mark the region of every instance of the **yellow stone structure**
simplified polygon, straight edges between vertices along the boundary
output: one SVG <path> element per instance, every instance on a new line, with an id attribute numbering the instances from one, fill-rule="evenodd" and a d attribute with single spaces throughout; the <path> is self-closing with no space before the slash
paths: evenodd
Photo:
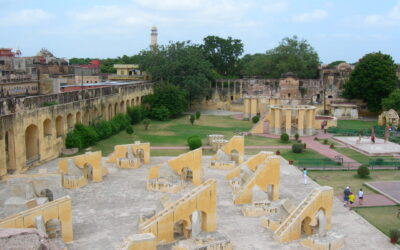
<path id="1" fill-rule="evenodd" d="M 152 233 L 157 238 L 157 244 L 164 243 L 169 243 L 174 241 L 174 232 L 178 229 L 179 233 L 189 238 L 191 233 L 192 217 L 195 212 L 200 214 L 201 220 L 201 231 L 206 232 L 212 232 L 216 231 L 216 180 L 209 179 L 202 184 L 196 187 L 186 194 L 183 197 L 172 203 L 155 215 L 139 225 L 139 233 Z"/>
<path id="2" fill-rule="evenodd" d="M 281 100 L 279 98 L 268 96 L 245 96 L 243 100 L 244 100 L 244 117 L 247 118 L 251 119 L 253 117 L 257 115 L 264 116 L 268 111 L 268 106 L 270 105 L 274 105 L 281 104 Z"/>
<path id="3" fill-rule="evenodd" d="M 66 188 L 78 188 L 87 185 L 89 180 L 91 180 L 94 182 L 101 182 L 104 176 L 108 175 L 108 171 L 106 167 L 102 166 L 101 160 L 102 156 L 101 151 L 95 152 L 89 152 L 85 154 L 69 158 L 60 159 L 59 164 L 59 170 L 63 177 L 63 186 Z M 75 167 L 76 174 L 70 177 L 70 171 Z"/>
<path id="4" fill-rule="evenodd" d="M 331 229 L 331 223 L 333 199 L 333 188 L 331 187 L 325 186 L 316 188 L 302 201 L 280 225 L 274 232 L 274 239 L 281 243 L 285 243 L 291 241 L 299 239 L 303 233 L 307 235 L 313 235 L 317 230 L 322 231 L 326 231 Z"/>
<path id="5" fill-rule="evenodd" d="M 172 159 L 168 160 L 167 164 L 160 165 L 150 168 L 148 176 L 147 187 L 148 190 L 152 190 L 164 192 L 170 192 L 174 193 L 185 187 L 186 181 L 190 181 L 193 185 L 197 186 L 202 183 L 202 179 L 203 173 L 201 165 L 202 159 L 202 149 L 200 148 L 180 155 Z"/>
<path id="6" fill-rule="evenodd" d="M 142 143 L 136 140 L 134 144 L 116 145 L 114 148 L 114 152 L 108 157 L 108 162 L 115 163 L 117 167 L 122 168 L 138 168 L 142 164 L 150 164 L 150 143 Z"/>
<path id="7" fill-rule="evenodd" d="M 61 198 L 27 210 L 0 220 L 0 228 L 33 228 L 37 227 L 36 222 L 36 217 L 42 216 L 44 222 L 47 228 L 50 220 L 54 219 L 61 222 L 61 230 L 63 241 L 67 243 L 73 241 L 72 215 L 72 211 L 71 198 L 68 196 L 66 196 Z"/>
<path id="8" fill-rule="evenodd" d="M 40 165 L 59 156 L 64 148 L 67 133 L 72 130 L 76 123 L 91 124 L 102 119 L 110 120 L 119 113 L 125 113 L 127 107 L 140 105 L 143 96 L 152 93 L 152 83 L 141 82 L 143 83 L 114 86 L 92 89 L 81 91 L 73 91 L 59 94 L 34 96 L 16 99 L 14 104 L 7 105 L 3 102 L 0 109 L 0 176 L 15 173 L 22 173 L 29 168 Z M 44 106 L 44 102 L 54 102 L 54 105 Z"/>
<path id="9" fill-rule="evenodd" d="M 233 189 L 233 198 L 234 204 L 240 205 L 241 204 L 247 204 L 253 202 L 253 189 L 258 188 L 265 192 L 269 193 L 269 200 L 274 201 L 279 199 L 280 171 L 280 156 L 271 155 L 267 156 L 263 163 L 258 165 L 257 169 L 254 172 L 246 166 L 241 166 L 240 177 L 233 178 L 231 181 Z"/>
<path id="10" fill-rule="evenodd" d="M 397 112 L 395 110 L 391 109 L 387 111 L 385 111 L 379 115 L 378 119 L 378 123 L 380 126 L 384 126 L 393 125 L 397 127 L 399 124 L 399 116 Z"/>
<path id="11" fill-rule="evenodd" d="M 119 249 L 120 250 L 155 250 L 157 249 L 157 245 L 155 236 L 151 233 L 145 233 L 143 234 L 135 234 L 126 238 L 123 244 Z"/>
<path id="12" fill-rule="evenodd" d="M 139 69 L 139 65 L 135 64 L 114 64 L 113 66 L 116 70 L 116 74 L 110 74 L 108 77 L 109 80 L 114 81 L 123 81 L 142 80 L 148 80 L 148 77 L 145 72 L 144 72 Z"/>
<path id="13" fill-rule="evenodd" d="M 240 164 L 243 162 L 244 156 L 244 137 L 242 136 L 233 136 L 226 144 L 222 146 L 212 158 L 212 160 L 210 164 L 210 168 L 229 169 L 233 168 L 236 164 Z"/>

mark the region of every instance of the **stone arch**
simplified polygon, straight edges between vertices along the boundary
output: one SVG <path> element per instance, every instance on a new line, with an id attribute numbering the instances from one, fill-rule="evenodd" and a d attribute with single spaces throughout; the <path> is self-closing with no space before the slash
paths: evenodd
<path id="1" fill-rule="evenodd" d="M 191 224 L 186 220 L 184 219 L 180 219 L 174 223 L 174 239 L 176 240 L 190 237 L 191 230 L 188 226 Z"/>
<path id="2" fill-rule="evenodd" d="M 115 103 L 114 106 L 114 115 L 117 115 L 118 113 L 118 103 Z"/>
<path id="3" fill-rule="evenodd" d="M 67 126 L 68 130 L 69 130 L 73 129 L 74 125 L 73 116 L 70 112 L 67 116 Z"/>
<path id="4" fill-rule="evenodd" d="M 51 120 L 49 119 L 45 119 L 43 123 L 43 136 L 51 136 L 52 132 L 51 124 Z"/>
<path id="5" fill-rule="evenodd" d="M 304 218 L 301 223 L 301 234 L 311 235 L 313 234 L 313 230 L 311 224 L 310 226 L 312 219 L 308 216 Z"/>
<path id="6" fill-rule="evenodd" d="M 12 173 L 16 168 L 15 146 L 15 141 L 14 134 L 13 130 L 7 130 L 5 134 L 5 142 L 6 162 L 7 173 Z"/>
<path id="7" fill-rule="evenodd" d="M 99 114 L 97 113 L 99 113 L 97 108 L 95 105 L 92 112 L 92 117 L 91 121 L 93 122 L 97 121 Z"/>
<path id="8" fill-rule="evenodd" d="M 136 97 L 136 105 L 140 105 L 140 101 L 139 97 Z"/>
<path id="9" fill-rule="evenodd" d="M 46 233 L 47 233 L 49 238 L 57 238 L 61 236 L 62 235 L 62 231 L 61 222 L 59 219 L 53 218 L 47 221 L 45 225 L 46 229 Z"/>
<path id="10" fill-rule="evenodd" d="M 85 112 L 84 111 L 82 124 L 86 124 L 85 125 L 89 124 L 89 112 Z"/>
<path id="11" fill-rule="evenodd" d="M 83 173 L 86 179 L 88 180 L 92 180 L 93 178 L 93 169 L 92 165 L 91 165 L 87 163 L 86 163 L 83 168 Z"/>
<path id="12" fill-rule="evenodd" d="M 234 149 L 232 151 L 231 149 L 230 156 L 231 160 L 237 162 L 235 163 L 239 163 L 239 159 L 240 155 L 238 151 L 239 150 Z"/>
<path id="13" fill-rule="evenodd" d="M 135 98 L 131 99 L 131 106 L 135 106 L 135 99 L 133 99 Z"/>
<path id="14" fill-rule="evenodd" d="M 46 188 L 40 191 L 40 196 L 43 197 L 47 197 L 49 202 L 53 201 L 54 200 L 54 196 L 52 191 L 50 189 Z"/>
<path id="15" fill-rule="evenodd" d="M 111 120 L 112 118 L 112 105 L 110 104 L 109 103 L 108 110 L 107 120 Z"/>
<path id="16" fill-rule="evenodd" d="M 102 120 L 106 119 L 107 115 L 106 114 L 106 110 L 104 105 L 101 105 L 101 115 L 100 113 L 101 117 L 101 121 Z"/>
<path id="17" fill-rule="evenodd" d="M 76 123 L 82 123 L 81 117 L 81 113 L 79 110 L 76 114 Z"/>
<path id="18" fill-rule="evenodd" d="M 39 131 L 37 126 L 33 124 L 31 124 L 26 128 L 25 133 L 25 140 L 26 154 L 26 158 L 27 164 L 28 164 L 35 161 L 39 159 L 39 138 L 38 131 Z"/>
<path id="19" fill-rule="evenodd" d="M 125 108 L 124 110 L 125 104 L 124 100 L 123 102 L 122 100 L 120 103 L 120 111 L 121 113 L 125 113 Z"/>
<path id="20" fill-rule="evenodd" d="M 193 172 L 190 168 L 186 167 L 183 167 L 181 171 L 181 175 L 180 175 L 182 180 L 187 181 L 188 181 L 192 182 L 193 180 Z"/>
<path id="21" fill-rule="evenodd" d="M 56 136 L 59 137 L 63 136 L 64 134 L 64 129 L 63 124 L 64 126 L 62 116 L 57 116 L 56 121 Z"/>

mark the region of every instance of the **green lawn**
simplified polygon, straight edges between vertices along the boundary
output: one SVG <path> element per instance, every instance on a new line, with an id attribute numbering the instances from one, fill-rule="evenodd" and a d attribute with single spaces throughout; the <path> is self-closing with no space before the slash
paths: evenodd
<path id="1" fill-rule="evenodd" d="M 377 122 L 377 120 L 372 121 L 354 120 L 338 120 L 337 125 L 338 128 L 345 129 L 358 129 L 356 130 L 363 129 L 367 129 L 372 127 L 376 125 L 378 125 Z"/>
<path id="2" fill-rule="evenodd" d="M 358 178 L 356 175 L 356 171 L 338 171 L 309 171 L 309 176 L 315 181 L 324 187 L 326 185 L 334 188 L 335 194 L 341 194 L 346 186 L 350 186 L 352 191 L 357 191 L 362 187 L 366 194 L 371 193 L 375 193 L 375 191 L 362 184 L 366 182 L 377 181 L 383 181 L 400 180 L 400 171 L 396 170 L 374 170 L 369 173 L 371 178 L 365 179 Z"/>
<path id="3" fill-rule="evenodd" d="M 391 229 L 400 229 L 400 219 L 397 215 L 400 206 L 389 206 L 385 207 L 381 207 L 359 208 L 355 208 L 353 209 L 369 222 L 381 231 L 388 236 Z"/>
<path id="4" fill-rule="evenodd" d="M 206 116 L 204 115 L 192 125 L 190 123 L 186 116 L 176 119 L 168 121 L 152 121 L 148 130 L 145 130 L 143 124 L 138 124 L 133 126 L 134 130 L 134 134 L 130 136 L 124 131 L 112 136 L 109 138 L 101 141 L 92 147 L 92 150 L 101 150 L 103 155 L 107 155 L 113 151 L 115 145 L 132 143 L 137 140 L 144 142 L 150 142 L 151 146 L 186 146 L 187 144 L 186 139 L 192 135 L 199 135 L 202 139 L 204 146 L 207 142 L 207 136 L 210 134 L 224 134 L 226 139 L 229 139 L 238 132 L 249 131 L 253 125 L 251 122 L 238 120 L 225 116 Z M 245 136 L 245 146 L 256 145 L 256 146 L 267 145 L 291 145 L 290 143 L 286 144 L 283 144 L 277 139 L 255 136 Z M 166 154 L 169 152 L 158 152 L 153 155 L 160 154 Z"/>
<path id="5" fill-rule="evenodd" d="M 361 153 L 350 148 L 342 148 L 336 147 L 334 150 L 345 155 L 354 160 L 362 164 L 369 164 L 369 160 L 372 159 L 380 158 L 385 159 L 393 159 L 393 157 L 392 156 L 388 156 L 372 157 L 364 155 Z"/>

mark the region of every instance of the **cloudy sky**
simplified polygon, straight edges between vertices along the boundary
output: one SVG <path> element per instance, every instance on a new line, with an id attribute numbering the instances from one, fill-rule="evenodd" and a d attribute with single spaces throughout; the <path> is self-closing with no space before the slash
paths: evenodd
<path id="1" fill-rule="evenodd" d="M 309 41 L 319 54 L 323 63 L 339 60 L 354 62 L 367 53 L 377 51 L 391 54 L 397 63 L 400 63 L 400 0 L 333 0 L 329 1 L 317 0 L 283 0 L 252 0 L 248 1 L 230 0 L 86 0 L 0 0 L 0 47 L 20 48 L 24 56 L 33 55 L 43 47 L 47 48 L 59 57 L 97 57 L 101 58 L 135 54 L 149 46 L 151 26 L 156 25 L 159 31 L 159 43 L 165 44 L 171 41 L 189 40 L 199 44 L 206 35 L 229 36 L 243 40 L 245 47 L 245 53 L 261 53 L 276 46 L 283 37 L 296 35 Z"/>

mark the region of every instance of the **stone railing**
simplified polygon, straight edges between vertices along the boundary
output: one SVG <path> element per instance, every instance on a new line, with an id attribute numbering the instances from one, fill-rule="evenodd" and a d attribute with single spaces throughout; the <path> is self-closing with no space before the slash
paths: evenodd
<path id="1" fill-rule="evenodd" d="M 0 99 L 0 116 L 11 114 L 22 111 L 27 110 L 31 110 L 36 109 L 42 107 L 44 103 L 48 103 L 63 104 L 85 100 L 93 99 L 105 96 L 118 94 L 122 94 L 125 90 L 134 92 L 147 90 L 152 88 L 153 82 L 141 82 L 124 85 L 109 86 L 105 87 L 82 90 L 76 91 L 64 92 L 56 94 L 33 96 L 17 98 L 10 98 Z"/>

